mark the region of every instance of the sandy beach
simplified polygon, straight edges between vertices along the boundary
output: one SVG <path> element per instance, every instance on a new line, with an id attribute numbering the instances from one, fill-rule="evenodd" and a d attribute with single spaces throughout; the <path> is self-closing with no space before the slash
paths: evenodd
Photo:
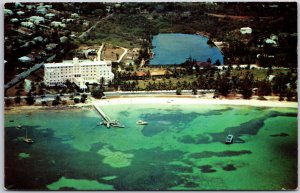
<path id="1" fill-rule="evenodd" d="M 267 107 L 281 107 L 294 108 L 298 108 L 298 103 L 296 102 L 279 101 L 271 100 L 264 100 L 266 101 L 255 99 L 246 100 L 244 99 L 215 99 L 206 97 L 202 98 L 192 97 L 174 97 L 166 96 L 164 97 L 130 97 L 114 98 L 103 100 L 96 100 L 92 103 L 99 105 L 120 104 L 199 104 L 199 105 L 203 104 L 207 104 L 234 105 L 244 105 L 248 106 Z"/>
<path id="2" fill-rule="evenodd" d="M 79 110 L 83 108 L 92 108 L 93 104 L 100 105 L 107 105 L 130 104 L 195 104 L 202 105 L 200 104 L 225 105 L 232 105 L 264 107 L 277 107 L 294 108 L 298 108 L 298 103 L 296 102 L 278 101 L 278 97 L 264 97 L 268 100 L 258 100 L 256 96 L 249 100 L 241 99 L 237 99 L 219 98 L 213 99 L 211 94 L 204 95 L 180 95 L 182 96 L 174 95 L 167 95 L 159 96 L 147 95 L 136 97 L 138 96 L 131 96 L 113 97 L 105 99 L 92 99 L 85 103 L 79 103 L 74 105 L 56 106 L 39 106 L 35 105 L 31 106 L 13 106 L 5 108 L 5 113 L 20 113 L 25 112 L 52 110 L 50 111 L 60 110 Z"/>

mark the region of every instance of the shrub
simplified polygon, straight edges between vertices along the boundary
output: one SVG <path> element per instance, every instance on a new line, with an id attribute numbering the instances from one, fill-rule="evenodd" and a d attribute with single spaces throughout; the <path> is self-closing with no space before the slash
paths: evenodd
<path id="1" fill-rule="evenodd" d="M 80 101 L 80 99 L 78 98 L 74 98 L 74 103 L 79 103 Z"/>
<path id="2" fill-rule="evenodd" d="M 53 106 L 56 106 L 60 104 L 58 100 L 53 100 L 52 103 Z"/>

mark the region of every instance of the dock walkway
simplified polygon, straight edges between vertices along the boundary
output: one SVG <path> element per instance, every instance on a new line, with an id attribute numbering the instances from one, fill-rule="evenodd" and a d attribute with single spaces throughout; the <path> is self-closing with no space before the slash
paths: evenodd
<path id="1" fill-rule="evenodd" d="M 109 123 L 113 122 L 112 121 L 104 112 L 101 108 L 94 103 L 93 104 L 93 105 L 95 108 L 99 113 L 104 120 L 105 121 Z"/>
<path id="2" fill-rule="evenodd" d="M 95 108 L 99 113 L 103 119 L 103 122 L 100 124 L 103 124 L 107 126 L 108 129 L 110 126 L 118 128 L 123 128 L 126 126 L 119 124 L 121 123 L 117 120 L 111 120 L 104 112 L 96 103 L 93 103 L 93 105 Z"/>

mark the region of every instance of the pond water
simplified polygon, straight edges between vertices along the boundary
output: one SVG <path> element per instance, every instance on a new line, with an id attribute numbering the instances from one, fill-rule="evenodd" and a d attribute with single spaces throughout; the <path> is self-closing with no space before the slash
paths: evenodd
<path id="1" fill-rule="evenodd" d="M 218 58 L 221 64 L 223 64 L 223 55 L 217 47 L 212 47 L 207 44 L 208 38 L 200 35 L 185 34 L 175 33 L 168 33 L 164 34 L 159 34 L 153 37 L 152 44 L 154 48 L 151 50 L 155 53 L 154 58 L 150 60 L 150 65 L 161 65 L 180 64 L 186 61 L 186 59 L 190 56 L 197 61 L 207 61 L 208 58 L 212 58 L 211 59 L 214 64 Z"/>
<path id="2" fill-rule="evenodd" d="M 297 109 L 289 108 L 262 108 L 242 106 L 236 107 L 217 105 L 179 105 L 175 104 L 157 105 L 150 104 L 146 105 L 110 105 L 101 107 L 112 119 L 118 119 L 126 128 L 113 128 L 107 129 L 104 125 L 96 126 L 100 119 L 98 114 L 93 108 L 80 110 L 56 111 L 43 111 L 28 113 L 5 114 L 5 187 L 9 190 L 270 190 L 293 189 L 297 187 Z M 28 136 L 34 140 L 33 144 L 25 144 L 22 140 L 25 134 L 25 128 L 27 128 Z M 227 146 L 224 142 L 229 133 L 234 135 L 234 143 Z M 149 125 L 137 125 L 136 121 L 141 119 L 147 121 Z M 22 129 L 15 127 L 19 124 L 23 124 Z"/>

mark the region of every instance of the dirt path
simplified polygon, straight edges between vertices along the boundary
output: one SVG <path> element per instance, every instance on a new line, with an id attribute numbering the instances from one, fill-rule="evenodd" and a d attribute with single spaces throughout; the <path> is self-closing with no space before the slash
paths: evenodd
<path id="1" fill-rule="evenodd" d="M 209 16 L 220 18 L 226 18 L 226 17 L 231 19 L 238 20 L 245 20 L 252 19 L 255 17 L 253 16 L 237 16 L 233 15 L 219 14 L 207 13 L 208 17 Z M 272 17 L 261 17 L 259 18 L 266 19 L 272 19 Z"/>
<path id="2" fill-rule="evenodd" d="M 123 47 L 119 47 L 122 48 L 124 50 L 123 54 L 120 56 L 117 62 L 120 62 L 127 53 L 128 51 L 129 50 Z"/>

